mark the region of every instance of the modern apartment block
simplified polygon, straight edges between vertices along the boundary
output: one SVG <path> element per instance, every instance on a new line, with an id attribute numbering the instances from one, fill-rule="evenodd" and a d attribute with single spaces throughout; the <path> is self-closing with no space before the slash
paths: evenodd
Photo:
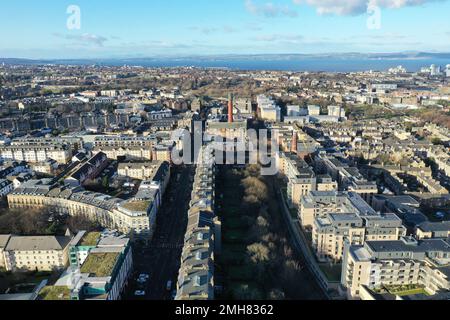
<path id="1" fill-rule="evenodd" d="M 294 155 L 285 155 L 284 164 L 284 172 L 288 179 L 287 190 L 287 196 L 289 204 L 294 207 L 298 207 L 302 196 L 309 194 L 309 192 L 317 190 L 317 181 L 316 176 L 314 172 L 308 165 L 305 161 L 299 158 Z"/>
<path id="2" fill-rule="evenodd" d="M 253 112 L 252 107 L 252 102 L 251 98 L 236 98 L 234 102 L 234 108 L 233 112 L 234 114 L 238 114 L 243 117 L 248 118 L 252 117 Z"/>
<path id="3" fill-rule="evenodd" d="M 258 95 L 257 100 L 258 109 L 260 113 L 260 118 L 267 121 L 274 122 L 280 122 L 281 120 L 281 108 L 274 103 L 273 99 L 263 95 Z"/>
<path id="4" fill-rule="evenodd" d="M 133 269 L 132 248 L 131 250 L 130 239 L 123 236 L 119 236 L 113 232 L 107 231 L 101 233 L 97 232 L 93 232 L 89 233 L 82 231 L 75 236 L 69 244 L 70 266 L 62 275 L 55 285 L 43 288 L 39 294 L 41 299 L 48 300 L 54 299 L 56 292 L 60 294 L 59 300 L 119 300 L 127 283 L 131 276 Z"/>
<path id="5" fill-rule="evenodd" d="M 297 208 L 300 205 L 301 197 L 306 195 L 313 191 L 337 191 L 337 183 L 332 180 L 330 176 L 325 175 L 317 176 L 315 173 L 304 160 L 293 154 L 285 153 L 280 153 L 280 164 L 281 172 L 288 178 L 287 189 L 287 198 L 290 205 Z"/>
<path id="6" fill-rule="evenodd" d="M 204 147 L 200 153 L 197 167 L 188 217 L 188 225 L 185 237 L 185 241 L 182 253 L 181 264 L 179 271 L 176 300 L 214 300 L 214 261 L 215 251 L 220 250 L 221 232 L 221 228 L 220 223 L 214 212 L 214 198 L 215 168 L 211 158 L 214 149 L 208 147 Z"/>
<path id="7" fill-rule="evenodd" d="M 322 191 L 314 191 L 300 198 L 299 214 L 300 222 L 303 227 L 312 229 L 312 246 L 319 261 L 324 262 L 338 262 L 342 260 L 345 240 L 353 244 L 363 244 L 367 241 L 393 240 L 397 240 L 402 236 L 406 235 L 406 228 L 402 225 L 402 220 L 395 215 L 390 213 L 384 214 L 379 213 L 374 210 L 363 200 L 359 194 L 352 192 Z"/>
<path id="8" fill-rule="evenodd" d="M 405 226 L 413 228 L 424 222 L 428 221 L 427 216 L 421 212 L 420 207 L 420 202 L 408 195 L 392 196 L 394 195 L 378 195 L 373 198 L 373 208 L 381 212 L 392 212 L 402 219 Z"/>
<path id="9" fill-rule="evenodd" d="M 395 214 L 373 215 L 360 215 L 360 213 L 340 214 L 328 213 L 325 218 L 319 217 L 315 219 L 312 236 L 312 245 L 316 253 L 318 260 L 322 262 L 341 262 L 344 252 L 344 244 L 347 242 L 353 245 L 362 245 L 367 241 L 380 241 L 397 240 L 406 235 L 406 228 L 402 226 L 402 221 Z"/>
<path id="10" fill-rule="evenodd" d="M 50 271 L 63 269 L 67 266 L 68 258 L 68 247 L 72 237 L 68 236 L 26 236 L 2 235 L 0 238 L 0 266 L 4 267 L 7 271 L 19 272 L 24 271 Z"/>
<path id="11" fill-rule="evenodd" d="M 337 262 L 342 258 L 344 247 L 344 243 L 346 240 L 355 244 L 363 244 L 365 239 L 365 233 L 364 220 L 354 213 L 352 214 L 327 214 L 327 216 L 323 218 L 317 217 L 314 222 L 312 237 L 312 245 L 318 260 L 322 262 L 332 261 Z"/>
<path id="12" fill-rule="evenodd" d="M 338 189 L 338 183 L 332 180 L 331 176 L 324 174 L 326 175 L 317 175 L 317 191 L 337 191 Z"/>
<path id="13" fill-rule="evenodd" d="M 417 226 L 415 231 L 417 239 L 429 239 L 440 238 L 445 239 L 450 238 L 450 221 L 436 222 L 425 221 Z"/>
<path id="14" fill-rule="evenodd" d="M 363 299 L 362 292 L 367 288 L 375 292 L 381 289 L 386 290 L 403 286 L 408 286 L 423 289 L 425 293 L 433 295 L 450 289 L 450 244 L 447 239 L 437 239 L 417 240 L 406 236 L 396 241 L 368 241 L 363 246 L 346 244 L 342 268 L 341 286 L 349 299 Z"/>
<path id="15" fill-rule="evenodd" d="M 308 194 L 301 197 L 299 211 L 299 216 L 301 224 L 304 228 L 312 227 L 316 218 L 319 217 L 325 218 L 328 213 L 357 213 L 361 215 L 371 215 L 376 216 L 377 214 L 357 193 L 336 191 L 313 191 Z"/>

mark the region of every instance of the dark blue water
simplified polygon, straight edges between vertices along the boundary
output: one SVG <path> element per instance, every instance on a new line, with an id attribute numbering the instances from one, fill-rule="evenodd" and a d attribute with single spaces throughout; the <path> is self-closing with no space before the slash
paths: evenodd
<path id="1" fill-rule="evenodd" d="M 268 70 L 291 71 L 314 71 L 337 72 L 344 72 L 367 71 L 371 70 L 378 71 L 383 71 L 396 66 L 401 65 L 411 72 L 419 71 L 423 67 L 428 67 L 432 64 L 438 65 L 444 67 L 450 63 L 450 54 L 439 54 L 412 59 L 401 57 L 391 57 L 387 58 L 379 57 L 375 58 L 371 57 L 308 57 L 290 56 L 286 57 L 280 56 L 260 56 L 254 57 L 250 56 L 236 57 L 218 57 L 169 58 L 149 58 L 127 59 L 98 59 L 80 60 L 76 59 L 66 60 L 31 60 L 17 61 L 17 59 L 4 61 L 7 63 L 20 64 L 49 64 L 92 65 L 94 64 L 108 66 L 121 66 L 125 65 L 132 66 L 157 67 L 188 67 L 211 68 L 226 68 L 236 70 Z M 4 60 L 0 59 L 0 63 Z"/>
<path id="2" fill-rule="evenodd" d="M 238 60 L 234 59 L 229 60 L 225 59 L 198 60 L 190 59 L 182 59 L 158 60 L 154 59 L 132 60 L 118 60 L 102 61 L 101 64 L 108 65 L 136 65 L 148 67 L 186 67 L 215 68 L 226 68 L 238 70 L 266 70 L 289 71 L 312 71 L 343 72 L 370 71 L 368 70 L 381 71 L 401 65 L 409 71 L 414 72 L 418 71 L 423 67 L 433 64 L 444 66 L 450 63 L 450 59 L 435 59 L 403 60 L 405 59 L 379 59 L 375 60 L 369 59 L 291 59 L 287 60 L 277 59 L 264 60 L 258 59 L 253 60 L 249 59 Z"/>

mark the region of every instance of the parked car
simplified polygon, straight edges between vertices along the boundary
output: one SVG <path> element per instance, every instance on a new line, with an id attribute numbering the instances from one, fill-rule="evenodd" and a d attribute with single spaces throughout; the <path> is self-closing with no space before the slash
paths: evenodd
<path id="1" fill-rule="evenodd" d="M 435 215 L 436 218 L 439 219 L 444 219 L 446 215 L 444 212 L 437 212 Z"/>
<path id="2" fill-rule="evenodd" d="M 148 280 L 150 277 L 150 275 L 146 274 L 141 274 L 140 273 L 139 278 L 144 278 L 142 279 Z"/>
<path id="3" fill-rule="evenodd" d="M 145 284 L 149 279 L 149 275 L 147 274 L 143 274 L 139 275 L 139 276 L 137 280 L 137 282 L 141 284 Z"/>
<path id="4" fill-rule="evenodd" d="M 145 291 L 141 290 L 137 290 L 136 292 L 135 290 L 135 296 L 145 296 L 146 295 Z"/>

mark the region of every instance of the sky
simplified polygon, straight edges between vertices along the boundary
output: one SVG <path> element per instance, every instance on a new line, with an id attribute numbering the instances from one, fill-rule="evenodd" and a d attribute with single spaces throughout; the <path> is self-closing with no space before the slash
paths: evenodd
<path id="1" fill-rule="evenodd" d="M 140 58 L 145 57 L 238 54 L 296 54 L 350 52 L 373 53 L 415 51 L 438 52 L 450 52 L 450 0 L 225 0 L 134 0 L 122 1 L 100 0 L 13 0 L 0 3 L 0 57 L 7 58 L 53 59 L 82 58 Z"/>

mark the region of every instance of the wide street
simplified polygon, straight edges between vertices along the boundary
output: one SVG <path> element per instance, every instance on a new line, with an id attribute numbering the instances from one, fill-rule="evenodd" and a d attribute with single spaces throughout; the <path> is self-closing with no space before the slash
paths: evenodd
<path id="1" fill-rule="evenodd" d="M 171 180 L 169 185 L 161 208 L 158 214 L 156 230 L 152 242 L 147 246 L 135 246 L 133 249 L 135 276 L 131 281 L 125 299 L 166 300 L 171 299 L 172 292 L 176 289 L 176 284 L 187 223 L 187 215 L 191 194 L 194 171 L 194 166 L 180 166 L 172 168 Z M 145 286 L 140 288 L 137 283 L 136 279 L 142 273 L 149 274 L 149 280 Z M 134 294 L 136 290 L 145 290 L 145 296 L 139 297 Z M 172 286 L 171 290 L 167 290 L 167 285 L 168 281 L 172 281 Z"/>

